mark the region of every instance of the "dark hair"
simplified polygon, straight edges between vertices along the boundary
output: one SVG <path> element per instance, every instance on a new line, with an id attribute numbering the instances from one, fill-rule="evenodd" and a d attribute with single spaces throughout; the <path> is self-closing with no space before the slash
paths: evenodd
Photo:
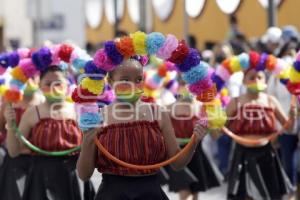
<path id="1" fill-rule="evenodd" d="M 134 61 L 135 61 L 141 65 L 142 68 L 143 66 L 143 65 L 140 60 L 140 56 L 134 56 L 132 57 L 131 57 L 127 60 Z M 115 71 L 115 69 L 118 69 L 116 68 L 113 70 L 108 72 L 108 78 L 112 79 L 113 75 Z"/>
<path id="2" fill-rule="evenodd" d="M 59 66 L 55 65 L 50 65 L 50 66 L 45 69 L 46 70 L 41 71 L 40 75 L 40 79 L 42 79 L 46 76 L 45 75 L 51 72 L 60 72 L 64 73 L 64 72 Z"/>

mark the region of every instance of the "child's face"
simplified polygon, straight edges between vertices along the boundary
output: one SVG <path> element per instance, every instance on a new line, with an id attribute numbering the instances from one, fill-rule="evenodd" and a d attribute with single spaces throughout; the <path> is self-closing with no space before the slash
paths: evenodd
<path id="1" fill-rule="evenodd" d="M 113 87 L 118 100 L 124 102 L 133 103 L 137 101 L 139 99 L 143 92 L 143 71 L 142 67 L 140 63 L 134 60 L 128 60 L 123 62 L 121 66 L 120 66 L 110 74 L 109 81 L 111 85 Z"/>
<path id="2" fill-rule="evenodd" d="M 138 61 L 132 60 L 126 60 L 118 67 L 114 70 L 110 77 L 110 82 L 112 86 L 115 82 L 130 82 L 133 84 L 142 84 L 143 82 L 143 69 L 141 65 Z"/>
<path id="3" fill-rule="evenodd" d="M 68 86 L 67 80 L 62 72 L 56 71 L 54 72 L 49 72 L 41 79 L 40 84 L 40 88 L 46 98 L 47 102 L 51 103 L 55 103 L 62 102 L 64 98 L 67 93 L 67 84 Z"/>
<path id="4" fill-rule="evenodd" d="M 255 69 L 251 69 L 253 70 L 248 71 L 245 76 L 244 79 L 244 84 L 247 85 L 253 83 L 261 84 L 265 84 L 266 82 L 266 78 L 265 73 L 261 71 L 256 71 Z"/>

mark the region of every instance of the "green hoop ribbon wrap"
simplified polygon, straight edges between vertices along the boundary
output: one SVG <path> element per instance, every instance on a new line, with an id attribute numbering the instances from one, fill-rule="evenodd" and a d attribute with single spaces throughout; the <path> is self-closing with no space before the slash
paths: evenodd
<path id="1" fill-rule="evenodd" d="M 51 156 L 65 156 L 77 151 L 80 150 L 80 146 L 75 147 L 67 150 L 59 151 L 54 151 L 52 152 L 44 150 L 34 145 L 26 139 L 22 133 L 21 133 L 16 124 L 16 122 L 13 122 L 13 129 L 15 129 L 16 134 L 23 144 L 24 144 L 31 150 L 44 155 Z"/>
<path id="2" fill-rule="evenodd" d="M 191 139 L 189 138 L 176 138 L 177 142 L 181 144 L 185 144 L 189 143 Z"/>

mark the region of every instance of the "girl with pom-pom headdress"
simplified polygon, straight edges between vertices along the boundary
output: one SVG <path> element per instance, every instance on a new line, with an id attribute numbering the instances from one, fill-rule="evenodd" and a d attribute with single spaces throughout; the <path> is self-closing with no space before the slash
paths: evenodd
<path id="1" fill-rule="evenodd" d="M 10 80 L 5 91 L 1 94 L 3 95 L 0 116 L 0 125 L 1 135 L 6 136 L 4 138 L 5 142 L 8 142 L 7 134 L 6 126 L 7 128 L 7 122 L 4 115 L 6 110 L 12 110 L 16 118 L 15 119 L 16 124 L 19 124 L 21 118 L 23 114 L 28 107 L 39 105 L 43 102 L 43 96 L 38 92 L 37 87 L 39 80 L 37 76 L 32 77 L 27 79 L 20 70 L 20 66 L 23 66 L 24 64 L 29 58 L 32 52 L 28 49 L 23 48 L 6 54 L 11 61 L 8 67 L 13 69 L 5 71 L 7 72 L 2 76 L 10 77 Z M 1 197 L 4 199 L 14 199 L 19 200 L 23 198 L 22 193 L 16 192 L 25 189 L 24 185 L 18 185 L 17 183 L 28 176 L 28 171 L 30 167 L 30 158 L 28 155 L 28 149 L 23 147 L 20 151 L 20 156 L 16 158 L 11 158 L 7 153 L 1 167 L 0 184 L 4 186 L 0 188 Z M 22 83 L 25 81 L 27 82 L 26 86 Z M 25 90 L 21 91 L 20 87 L 21 88 L 25 88 Z M 16 172 L 19 176 L 15 176 Z M 12 60 L 16 60 L 13 63 Z"/>
<path id="2" fill-rule="evenodd" d="M 290 82 L 289 78 L 291 69 L 283 61 L 265 53 L 261 54 L 254 52 L 249 52 L 227 59 L 217 68 L 213 78 L 218 90 L 221 90 L 231 74 L 240 71 L 244 72 L 243 84 L 247 89 L 246 93 L 232 99 L 228 105 L 226 111 L 229 119 L 228 124 L 229 129 L 222 129 L 237 141 L 233 154 L 232 164 L 228 176 L 228 199 L 244 199 L 249 197 L 255 199 L 281 199 L 282 196 L 292 191 L 291 185 L 281 165 L 276 152 L 273 148 L 270 140 L 281 132 L 276 130 L 276 122 L 278 122 L 286 129 L 292 128 L 294 122 L 295 108 L 293 102 L 291 104 L 289 120 L 285 114 L 280 104 L 276 98 L 265 93 L 267 87 L 265 71 L 268 71 L 274 74 L 280 79 L 282 83 L 288 85 Z M 257 191 L 253 192 L 254 183 Z"/>
<path id="3" fill-rule="evenodd" d="M 13 77 L 23 83 L 29 83 L 26 79 L 31 77 L 35 74 L 40 78 L 39 89 L 45 98 L 44 102 L 36 106 L 29 107 L 24 113 L 21 119 L 18 127 L 16 127 L 15 120 L 15 115 L 11 109 L 7 109 L 5 114 L 7 122 L 7 129 L 8 135 L 7 142 L 8 152 L 11 157 L 19 158 L 22 153 L 22 149 L 26 148 L 30 163 L 23 163 L 28 165 L 30 170 L 26 177 L 24 195 L 23 199 L 38 200 L 47 198 L 81 200 L 84 193 L 79 187 L 80 182 L 76 174 L 76 161 L 78 157 L 79 147 L 82 141 L 82 133 L 78 126 L 76 119 L 76 112 L 74 104 L 70 103 L 67 98 L 68 88 L 68 78 L 66 72 L 72 65 L 79 70 L 84 70 L 84 66 L 87 62 L 85 54 L 72 46 L 67 44 L 60 44 L 47 47 L 43 47 L 33 52 L 30 58 L 23 64 L 13 69 Z M 94 192 L 92 187 L 84 187 L 86 196 L 87 194 L 92 200 Z M 91 185 L 88 181 L 86 185 Z"/>
<path id="4" fill-rule="evenodd" d="M 98 50 L 92 62 L 94 66 L 93 73 L 86 74 L 77 90 L 73 95 L 74 102 L 83 104 L 86 111 L 81 114 L 81 125 L 86 132 L 82 146 L 82 150 L 78 161 L 77 168 L 80 177 L 84 180 L 88 180 L 96 167 L 102 174 L 102 183 L 96 199 L 111 199 L 130 198 L 133 194 L 137 199 L 149 198 L 150 193 L 152 199 L 167 199 L 156 180 L 157 169 L 146 169 L 128 168 L 113 162 L 96 149 L 94 141 L 99 142 L 114 156 L 126 162 L 141 165 L 147 165 L 161 162 L 174 155 L 179 151 L 171 121 L 168 114 L 156 105 L 143 102 L 139 99 L 143 93 L 143 66 L 146 60 L 144 56 L 154 54 L 158 57 L 176 64 L 179 71 L 188 72 L 192 68 L 198 66 L 200 62 L 199 52 L 186 46 L 185 41 L 178 41 L 174 35 L 165 36 L 160 33 L 154 33 L 146 34 L 142 32 L 135 33 L 112 41 L 105 42 L 103 49 Z M 103 90 L 104 82 L 100 77 L 104 77 L 108 73 L 108 80 L 116 95 L 116 100 L 99 112 L 86 109 L 88 104 L 92 107 Z M 175 168 L 181 168 L 189 162 L 197 146 L 205 132 L 203 125 L 197 124 L 193 130 L 196 138 L 191 147 L 186 153 L 171 164 Z M 211 81 L 196 91 L 196 95 L 206 91 L 214 86 Z M 200 78 L 207 78 L 204 76 L 192 79 L 196 82 L 201 81 Z M 112 186 L 117 188 L 112 194 L 111 190 Z M 86 94 L 80 97 L 79 93 Z M 205 98 L 209 102 L 211 99 Z"/>
<path id="5" fill-rule="evenodd" d="M 179 193 L 179 199 L 197 199 L 199 192 L 203 192 L 215 187 L 220 186 L 223 178 L 220 172 L 216 172 L 217 166 L 209 160 L 205 152 L 203 150 L 202 141 L 197 147 L 193 156 L 189 164 L 184 168 L 178 171 L 176 171 L 171 168 L 165 168 L 168 176 L 167 182 L 170 191 Z M 187 87 L 180 74 L 177 78 L 179 86 L 177 93 L 175 94 L 176 100 L 175 102 L 168 106 L 169 114 L 175 134 L 177 141 L 182 149 L 189 141 L 193 133 L 193 126 L 200 120 L 205 118 L 205 113 L 201 109 L 201 105 L 195 101 L 193 95 L 189 92 Z M 207 64 L 203 62 L 202 64 L 209 68 Z M 212 70 L 209 73 L 211 77 Z"/>

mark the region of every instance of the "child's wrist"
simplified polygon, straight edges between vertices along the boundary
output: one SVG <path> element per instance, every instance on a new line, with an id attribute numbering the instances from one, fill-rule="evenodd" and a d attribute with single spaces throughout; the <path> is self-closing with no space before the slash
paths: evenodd
<path id="1" fill-rule="evenodd" d="M 12 123 L 6 123 L 5 127 L 7 131 L 13 131 L 14 129 Z"/>

